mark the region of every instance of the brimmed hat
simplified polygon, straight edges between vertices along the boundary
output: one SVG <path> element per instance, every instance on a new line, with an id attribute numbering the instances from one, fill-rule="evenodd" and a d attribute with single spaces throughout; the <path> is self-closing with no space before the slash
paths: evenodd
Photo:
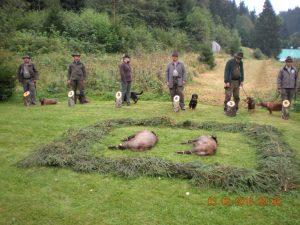
<path id="1" fill-rule="evenodd" d="M 284 61 L 287 62 L 293 62 L 293 60 L 291 56 L 287 56 L 286 60 Z"/>
<path id="2" fill-rule="evenodd" d="M 172 56 L 173 57 L 178 57 L 179 55 L 178 51 L 173 51 Z"/>
<path id="3" fill-rule="evenodd" d="M 243 52 L 238 52 L 234 54 L 234 57 L 241 59 L 243 58 Z"/>
<path id="4" fill-rule="evenodd" d="M 77 52 L 76 52 L 72 54 L 72 57 L 77 56 L 81 56 L 81 54 Z"/>
<path id="5" fill-rule="evenodd" d="M 27 58 L 30 59 L 32 58 L 28 55 L 26 55 L 21 58 L 23 59 Z"/>
<path id="6" fill-rule="evenodd" d="M 123 58 L 129 58 L 131 57 L 127 54 L 125 54 L 124 53 Z"/>

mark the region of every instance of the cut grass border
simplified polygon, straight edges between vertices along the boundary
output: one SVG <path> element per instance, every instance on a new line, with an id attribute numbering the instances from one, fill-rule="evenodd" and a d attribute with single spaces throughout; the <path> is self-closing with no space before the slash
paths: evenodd
<path id="1" fill-rule="evenodd" d="M 265 125 L 238 123 L 229 123 L 207 122 L 198 123 L 187 121 L 177 123 L 167 117 L 156 117 L 152 118 L 137 120 L 129 119 L 119 119 L 96 123 L 96 124 L 77 129 L 70 129 L 64 134 L 62 138 L 43 146 L 24 159 L 16 164 L 21 167 L 42 166 L 52 166 L 66 168 L 71 168 L 75 171 L 86 172 L 96 172 L 104 174 L 109 174 L 126 177 L 151 176 L 171 177 L 187 179 L 197 186 L 217 187 L 230 192 L 261 192 L 274 193 L 282 191 L 288 191 L 296 187 L 299 183 L 299 174 L 300 164 L 296 159 L 292 150 L 287 144 L 282 141 L 281 134 L 275 127 Z M 219 131 L 236 133 L 239 132 L 249 138 L 255 139 L 255 145 L 257 157 L 257 169 L 247 169 L 221 165 L 217 164 L 205 165 L 198 163 L 177 163 L 152 157 L 135 157 L 119 158 L 97 157 L 91 154 L 89 150 L 94 143 L 98 142 L 114 128 L 129 126 L 147 126 L 168 127 L 186 129 L 200 129 L 210 131 Z"/>

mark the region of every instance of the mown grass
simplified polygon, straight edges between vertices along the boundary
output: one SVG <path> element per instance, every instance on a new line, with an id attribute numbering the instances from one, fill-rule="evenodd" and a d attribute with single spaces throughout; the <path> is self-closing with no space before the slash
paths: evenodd
<path id="1" fill-rule="evenodd" d="M 38 106 L 25 108 L 19 101 L 12 103 L 5 103 L 0 105 L 0 177 L 1 181 L 0 192 L 0 224 L 133 224 L 292 224 L 298 224 L 300 220 L 299 215 L 299 191 L 280 195 L 281 204 L 277 206 L 270 204 L 274 195 L 244 193 L 243 195 L 229 194 L 218 189 L 200 189 L 190 184 L 185 180 L 161 178 L 142 178 L 128 179 L 106 175 L 77 173 L 67 169 L 47 168 L 33 168 L 25 169 L 17 168 L 15 164 L 40 146 L 60 137 L 68 128 L 76 128 L 92 124 L 98 121 L 117 118 L 144 118 L 156 116 L 168 116 L 178 121 L 189 119 L 198 122 L 207 121 L 230 122 L 253 122 L 261 124 L 270 124 L 282 130 L 284 140 L 296 151 L 299 159 L 299 135 L 300 113 L 291 113 L 291 118 L 287 121 L 280 119 L 280 114 L 276 112 L 270 117 L 264 109 L 259 109 L 253 114 L 249 114 L 243 108 L 236 118 L 228 118 L 222 114 L 222 107 L 211 106 L 199 104 L 196 111 L 189 110 L 176 114 L 172 112 L 170 103 L 165 102 L 141 101 L 136 105 L 118 109 L 114 108 L 114 102 L 102 102 L 95 100 L 91 103 L 86 105 L 77 105 L 73 108 L 69 108 L 66 101 L 55 106 L 43 107 Z M 255 163 L 247 138 L 239 134 L 229 134 L 218 132 L 220 144 L 216 157 L 206 158 L 175 155 L 169 146 L 182 148 L 175 143 L 198 135 L 196 131 L 177 130 L 166 128 L 157 130 L 160 136 L 160 141 L 157 147 L 145 154 L 155 154 L 156 149 L 168 149 L 168 153 L 158 153 L 158 157 L 165 157 L 177 161 L 203 160 L 207 163 L 217 162 L 246 167 L 254 167 Z M 114 130 L 111 136 L 107 136 L 103 141 L 103 145 L 110 144 L 117 144 L 121 138 L 125 137 L 138 128 L 129 127 Z M 236 197 L 253 197 L 253 206 L 246 205 L 240 206 L 235 205 Z M 98 151 L 117 157 L 119 152 L 109 152 L 96 145 L 93 151 Z M 269 205 L 263 206 L 259 205 L 258 200 L 262 197 L 267 197 Z M 211 196 L 217 199 L 217 206 L 208 206 L 208 200 Z M 223 197 L 230 197 L 231 206 L 222 206 Z M 126 151 L 119 153 L 124 155 L 139 154 Z M 235 154 L 237 149 L 241 149 L 242 153 Z"/>

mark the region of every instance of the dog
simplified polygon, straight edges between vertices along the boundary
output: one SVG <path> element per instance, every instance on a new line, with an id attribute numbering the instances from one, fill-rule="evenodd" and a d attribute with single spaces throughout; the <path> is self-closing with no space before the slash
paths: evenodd
<path id="1" fill-rule="evenodd" d="M 215 154 L 217 149 L 217 142 L 218 144 L 217 138 L 216 136 L 208 135 L 203 135 L 195 139 L 189 140 L 187 142 L 183 142 L 180 144 L 193 144 L 193 148 L 191 150 L 179 151 L 175 153 L 179 154 L 195 154 L 199 156 L 210 156 Z"/>
<path id="2" fill-rule="evenodd" d="M 90 102 L 85 98 L 87 97 L 80 95 L 82 94 L 76 94 L 76 98 L 78 99 L 80 104 L 85 104 Z M 75 105 L 77 101 L 75 99 Z"/>
<path id="3" fill-rule="evenodd" d="M 130 93 L 130 97 L 134 102 L 135 105 L 138 101 L 138 95 L 142 95 L 143 93 L 143 91 L 142 91 L 139 93 L 132 91 Z M 124 102 L 126 102 L 126 96 L 123 97 Z"/>
<path id="4" fill-rule="evenodd" d="M 269 114 L 272 114 L 273 111 L 281 111 L 282 109 L 282 103 L 280 102 L 261 102 L 256 105 L 261 106 L 267 108 L 269 112 Z"/>
<path id="5" fill-rule="evenodd" d="M 255 109 L 255 100 L 251 97 L 247 97 L 245 101 L 246 101 L 247 104 L 248 112 L 253 112 Z"/>
<path id="6" fill-rule="evenodd" d="M 40 98 L 39 101 L 41 104 L 41 106 L 48 105 L 54 105 L 58 103 L 57 100 L 53 99 Z"/>
<path id="7" fill-rule="evenodd" d="M 189 108 L 194 110 L 195 109 L 196 109 L 198 101 L 198 95 L 196 94 L 192 94 L 191 100 L 190 100 L 189 104 Z"/>

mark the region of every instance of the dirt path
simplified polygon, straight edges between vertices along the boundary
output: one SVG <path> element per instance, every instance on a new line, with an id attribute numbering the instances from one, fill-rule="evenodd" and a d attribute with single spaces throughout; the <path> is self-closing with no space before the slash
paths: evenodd
<path id="1" fill-rule="evenodd" d="M 244 59 L 244 65 L 245 75 L 244 88 L 248 95 L 258 98 L 272 98 L 275 92 L 276 86 L 276 81 L 277 75 L 280 65 L 271 60 L 264 60 Z M 193 78 L 193 83 L 187 86 L 185 90 L 186 96 L 191 96 L 192 93 L 198 93 L 200 97 L 200 101 L 215 105 L 223 104 L 224 98 L 224 87 L 223 89 L 224 81 L 224 71 L 225 65 L 228 59 L 228 56 L 221 55 L 216 57 L 217 66 L 211 71 L 203 73 L 200 73 Z M 241 89 L 241 99 L 245 99 L 245 95 Z"/>

